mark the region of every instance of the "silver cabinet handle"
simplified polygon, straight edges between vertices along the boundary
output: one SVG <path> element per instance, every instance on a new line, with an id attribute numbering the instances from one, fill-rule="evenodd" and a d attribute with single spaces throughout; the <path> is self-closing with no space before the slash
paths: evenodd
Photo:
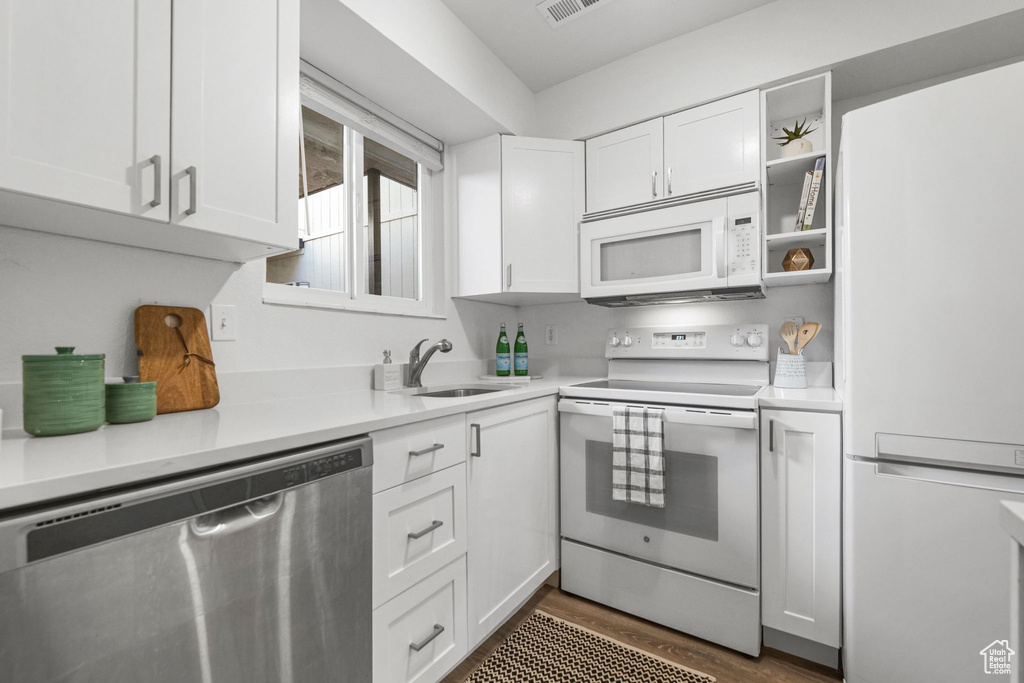
<path id="1" fill-rule="evenodd" d="M 774 451 L 774 419 L 769 420 L 769 451 L 772 452 Z"/>
<path id="2" fill-rule="evenodd" d="M 475 433 L 475 449 L 471 448 L 470 456 L 475 457 L 481 457 L 481 436 L 480 425 L 475 423 L 470 425 L 471 431 L 471 439 Z"/>
<path id="3" fill-rule="evenodd" d="M 409 451 L 409 456 L 419 456 L 435 452 L 444 448 L 444 444 L 435 443 L 433 446 L 423 449 L 415 451 Z"/>
<path id="4" fill-rule="evenodd" d="M 658 172 L 654 171 L 652 174 L 652 194 L 653 198 L 657 198 L 658 195 L 656 186 L 657 182 L 657 178 Z"/>
<path id="5" fill-rule="evenodd" d="M 408 538 L 415 540 L 424 536 L 443 526 L 443 521 L 438 520 L 434 520 L 431 525 L 418 532 L 409 533 Z"/>
<path id="6" fill-rule="evenodd" d="M 672 171 L 671 167 L 667 167 L 667 176 L 666 180 L 667 184 L 666 196 L 671 195 L 672 193 Z"/>
<path id="7" fill-rule="evenodd" d="M 418 652 L 440 635 L 445 630 L 443 626 L 435 623 L 432 633 L 422 641 L 419 643 L 411 643 L 409 647 L 412 650 Z"/>
<path id="8" fill-rule="evenodd" d="M 149 203 L 150 207 L 156 207 L 160 205 L 162 201 L 161 192 L 162 185 L 161 180 L 162 163 L 160 155 L 153 155 L 149 161 L 154 165 L 154 199 Z"/>
<path id="9" fill-rule="evenodd" d="M 191 215 L 196 213 L 197 209 L 197 170 L 195 166 L 191 166 L 186 169 L 186 173 L 189 177 L 190 181 L 190 198 L 189 207 L 185 212 L 186 215 Z"/>
<path id="10" fill-rule="evenodd" d="M 512 285 L 512 265 L 510 262 L 507 266 L 507 287 L 510 289 Z"/>

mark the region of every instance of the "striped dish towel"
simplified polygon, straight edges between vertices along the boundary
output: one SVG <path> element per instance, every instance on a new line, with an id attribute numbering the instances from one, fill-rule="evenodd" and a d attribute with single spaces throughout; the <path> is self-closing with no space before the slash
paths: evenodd
<path id="1" fill-rule="evenodd" d="M 657 507 L 664 507 L 663 410 L 625 406 L 613 408 L 613 499 Z"/>

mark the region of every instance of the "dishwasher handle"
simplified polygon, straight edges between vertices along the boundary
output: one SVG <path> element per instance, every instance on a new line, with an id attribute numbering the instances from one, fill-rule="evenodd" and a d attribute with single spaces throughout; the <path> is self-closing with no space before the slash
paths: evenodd
<path id="1" fill-rule="evenodd" d="M 275 515 L 282 507 L 284 500 L 284 492 L 278 493 L 235 506 L 193 518 L 189 522 L 189 527 L 193 534 L 200 537 L 220 536 L 240 531 L 253 526 Z"/>

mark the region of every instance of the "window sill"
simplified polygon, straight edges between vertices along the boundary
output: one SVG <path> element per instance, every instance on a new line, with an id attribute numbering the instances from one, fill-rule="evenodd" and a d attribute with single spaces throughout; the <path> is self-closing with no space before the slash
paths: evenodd
<path id="1" fill-rule="evenodd" d="M 263 283 L 263 304 L 302 307 L 410 317 L 434 319 L 447 319 L 446 314 L 433 312 L 424 301 L 418 301 L 387 298 L 381 301 L 351 299 L 348 293 L 268 283 Z"/>

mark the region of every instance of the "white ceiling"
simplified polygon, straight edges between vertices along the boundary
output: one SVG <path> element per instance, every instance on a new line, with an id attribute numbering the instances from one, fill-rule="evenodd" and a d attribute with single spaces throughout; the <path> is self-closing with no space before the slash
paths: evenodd
<path id="1" fill-rule="evenodd" d="M 770 3 L 773 0 L 607 0 L 604 5 L 557 28 L 551 27 L 537 9 L 535 0 L 442 0 L 454 14 L 535 93 L 551 86 L 656 44 Z M 737 46 L 722 45 L 722 49 L 731 49 Z"/>

